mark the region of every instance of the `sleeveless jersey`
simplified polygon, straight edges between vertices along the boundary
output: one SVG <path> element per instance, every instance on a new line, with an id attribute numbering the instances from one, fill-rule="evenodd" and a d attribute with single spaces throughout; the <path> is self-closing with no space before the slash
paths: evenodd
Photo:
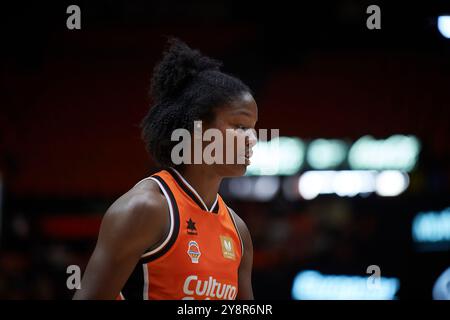
<path id="1" fill-rule="evenodd" d="M 170 218 L 170 229 L 163 241 L 155 248 L 151 248 L 144 253 L 121 291 L 118 299 L 169 299 L 173 300 L 184 299 L 219 299 L 230 300 L 236 298 L 238 291 L 238 270 L 243 252 L 243 244 L 232 211 L 218 194 L 212 207 L 208 209 L 202 199 L 195 190 L 175 168 L 169 168 L 161 171 L 139 182 L 150 179 L 158 184 L 168 203 Z"/>

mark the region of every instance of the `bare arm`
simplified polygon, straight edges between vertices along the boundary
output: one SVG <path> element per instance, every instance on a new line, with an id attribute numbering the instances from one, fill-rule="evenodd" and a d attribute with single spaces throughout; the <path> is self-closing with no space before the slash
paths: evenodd
<path id="1" fill-rule="evenodd" d="M 96 247 L 89 261 L 82 280 L 81 287 L 75 294 L 73 299 L 115 299 L 124 285 L 145 250 L 157 242 L 163 237 L 165 228 L 168 224 L 168 206 L 155 183 L 148 181 L 145 189 L 131 191 L 120 198 L 110 207 L 103 218 Z"/>
<path id="2" fill-rule="evenodd" d="M 252 277 L 253 255 L 253 246 L 251 236 L 249 231 L 244 221 L 232 210 L 231 210 L 235 219 L 238 228 L 243 242 L 244 250 L 244 254 L 241 261 L 238 273 L 238 291 L 237 300 L 254 300 L 252 285 Z"/>

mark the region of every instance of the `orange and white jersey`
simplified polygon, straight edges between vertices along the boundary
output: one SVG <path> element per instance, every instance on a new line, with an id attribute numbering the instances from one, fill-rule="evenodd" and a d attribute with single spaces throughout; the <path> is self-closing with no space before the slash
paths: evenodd
<path id="1" fill-rule="evenodd" d="M 176 169 L 171 168 L 159 172 L 145 179 L 152 179 L 158 184 L 168 203 L 170 218 L 170 229 L 165 239 L 155 248 L 151 248 L 144 253 L 123 288 L 118 299 L 222 299 L 230 300 L 236 298 L 238 291 L 238 270 L 243 252 L 243 244 L 232 213 L 218 193 L 214 204 L 209 209 L 195 190 Z"/>

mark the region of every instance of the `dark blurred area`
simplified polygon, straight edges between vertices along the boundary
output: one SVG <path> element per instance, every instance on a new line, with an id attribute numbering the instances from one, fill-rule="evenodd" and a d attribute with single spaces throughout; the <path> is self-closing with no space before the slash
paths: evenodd
<path id="1" fill-rule="evenodd" d="M 409 174 L 409 188 L 396 197 L 320 195 L 313 199 L 287 199 L 280 190 L 269 202 L 235 198 L 224 193 L 225 200 L 246 222 L 253 237 L 254 249 L 253 285 L 256 299 L 292 299 L 293 278 L 303 270 L 316 270 L 322 274 L 365 276 L 368 265 L 380 265 L 382 276 L 400 279 L 396 299 L 432 299 L 432 287 L 437 278 L 450 264 L 449 245 L 427 250 L 419 249 L 412 236 L 412 221 L 419 212 L 441 211 L 450 206 L 450 40 L 442 36 L 437 27 L 437 16 L 450 14 L 450 3 L 443 1 L 396 2 L 350 1 L 328 3 L 312 1 L 291 6 L 283 3 L 247 4 L 236 1 L 94 1 L 61 2 L 53 4 L 9 2 L 2 5 L 1 25 L 0 156 L 0 299 L 70 299 L 74 293 L 66 288 L 66 266 L 76 264 L 84 268 L 94 247 L 102 215 L 115 199 L 157 168 L 146 153 L 140 137 L 139 123 L 151 104 L 148 92 L 152 70 L 161 55 L 167 36 L 176 36 L 206 54 L 224 62 L 224 70 L 239 77 L 253 89 L 259 110 L 258 128 L 279 128 L 282 136 L 297 137 L 309 141 L 320 138 L 354 141 L 367 134 L 381 140 L 396 134 L 413 135 L 420 141 L 421 149 L 417 164 Z M 381 9 L 381 30 L 368 30 L 366 7 L 376 3 Z M 81 30 L 68 30 L 66 8 L 75 3 L 81 8 Z"/>

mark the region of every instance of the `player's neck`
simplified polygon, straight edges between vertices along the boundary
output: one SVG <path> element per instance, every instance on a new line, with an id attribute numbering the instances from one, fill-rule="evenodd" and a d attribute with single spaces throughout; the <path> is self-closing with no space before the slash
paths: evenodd
<path id="1" fill-rule="evenodd" d="M 187 181 L 197 192 L 204 202 L 208 208 L 211 208 L 214 203 L 215 202 L 222 178 L 209 169 L 203 166 L 199 165 L 191 165 L 193 166 L 186 165 L 180 173 Z"/>

